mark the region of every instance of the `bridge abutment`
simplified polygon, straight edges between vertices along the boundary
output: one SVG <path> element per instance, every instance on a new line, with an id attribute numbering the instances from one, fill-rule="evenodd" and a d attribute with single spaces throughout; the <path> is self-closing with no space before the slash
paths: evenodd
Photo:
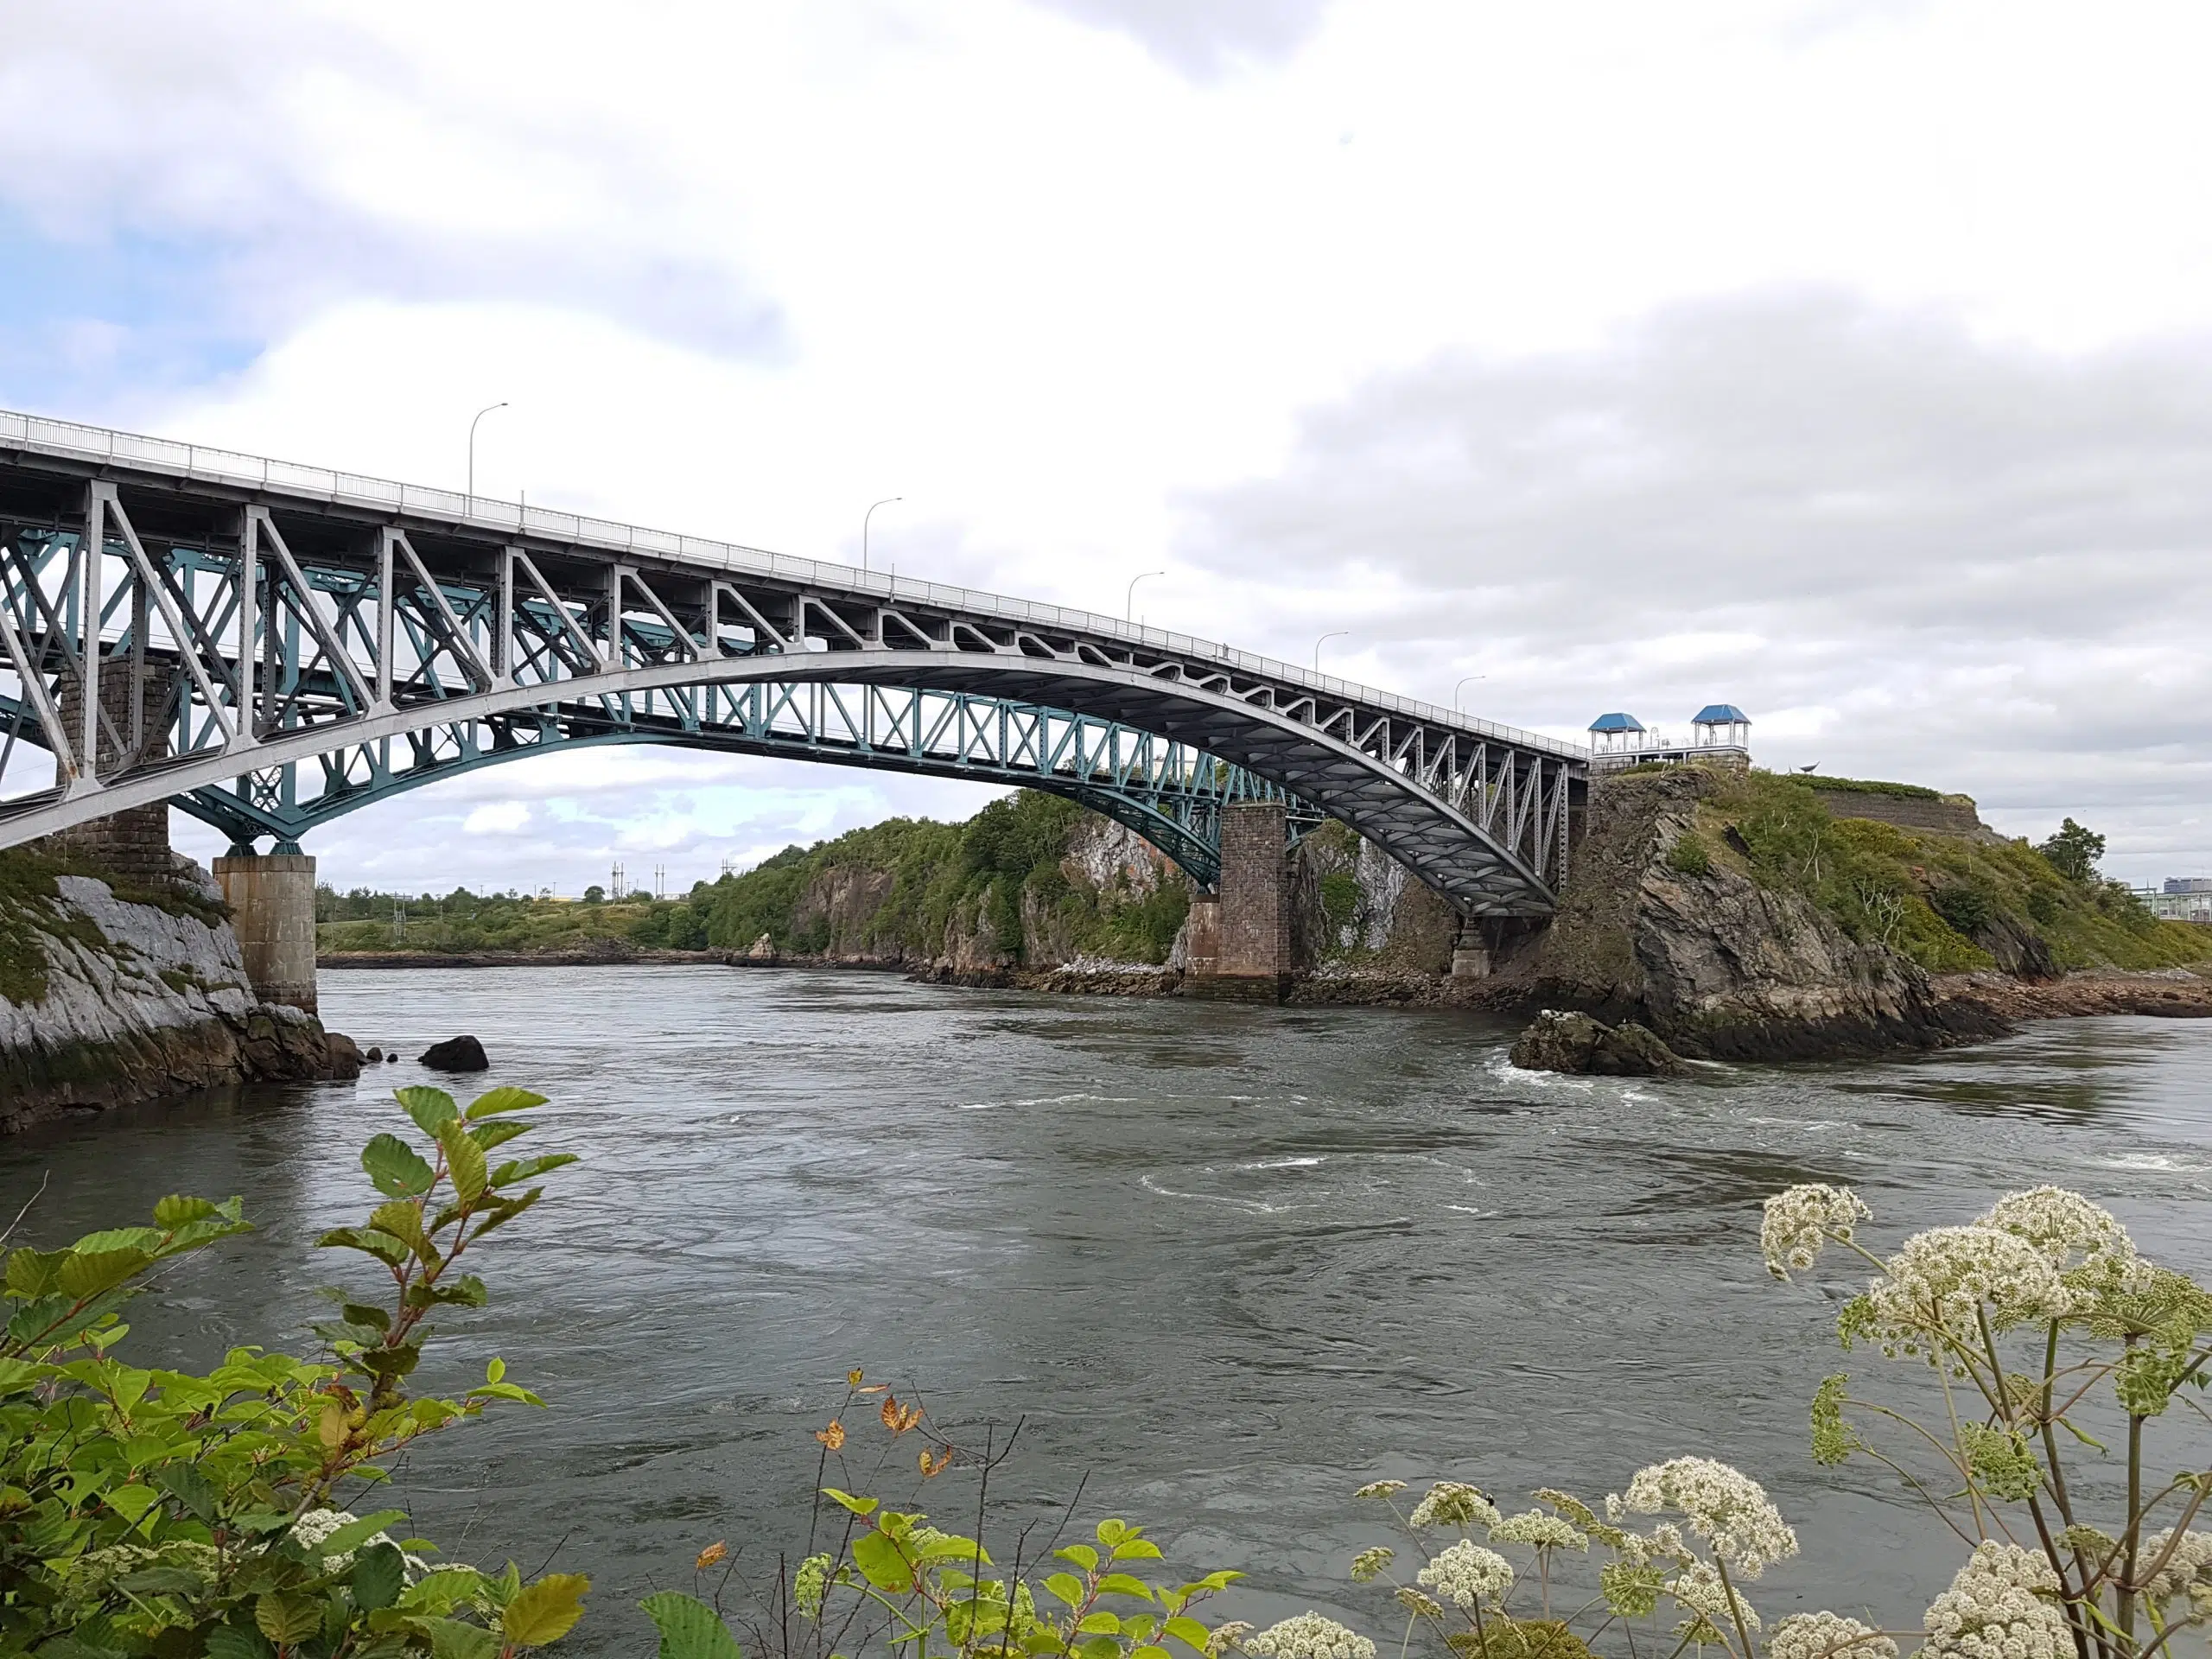
<path id="1" fill-rule="evenodd" d="M 57 853 L 131 881 L 166 885 L 173 880 L 175 860 L 169 839 L 169 806 L 165 799 L 68 827 L 47 838 L 47 843 Z M 135 676 L 129 663 L 110 661 L 100 664 L 99 700 L 105 720 L 97 745 L 100 773 L 112 773 L 126 759 L 133 762 L 159 759 L 168 753 L 168 731 L 154 721 L 166 689 L 166 674 L 149 667 Z M 73 680 L 64 683 L 56 700 L 57 711 L 67 730 L 80 731 L 85 702 L 81 688 Z"/>
<path id="2" fill-rule="evenodd" d="M 1186 952 L 1186 983 L 1193 995 L 1227 1000 L 1279 1001 L 1287 988 L 1293 966 L 1286 807 L 1280 802 L 1243 802 L 1224 807 L 1222 816 L 1219 900 L 1198 902 L 1211 908 L 1213 915 L 1201 923 L 1197 904 Z M 1212 971 L 1205 971 L 1198 945 L 1203 931 L 1213 934 Z"/>
<path id="3" fill-rule="evenodd" d="M 214 861 L 213 874 L 233 914 L 233 925 L 251 986 L 260 1001 L 284 1004 L 311 1014 L 317 1013 L 315 857 L 296 852 L 260 855 L 234 852 Z"/>

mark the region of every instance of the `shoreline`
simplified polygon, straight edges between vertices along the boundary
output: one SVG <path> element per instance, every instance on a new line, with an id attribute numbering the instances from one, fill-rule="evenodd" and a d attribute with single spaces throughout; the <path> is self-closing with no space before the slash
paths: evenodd
<path id="1" fill-rule="evenodd" d="M 882 958 L 758 957 L 726 951 L 632 949 L 569 952 L 344 953 L 319 957 L 319 969 L 393 971 L 416 968 L 570 967 L 685 964 L 902 975 L 918 982 L 1059 995 L 1131 996 L 1190 996 L 1180 969 L 1138 966 L 1110 969 L 1062 967 L 966 969 Z M 2112 1014 L 2212 1019 L 2212 976 L 2172 968 L 2160 970 L 2085 969 L 2048 980 L 2020 980 L 1988 970 L 1932 977 L 1936 1006 L 1950 1013 L 1979 1016 L 2006 1028 L 2028 1021 Z M 1411 972 L 1342 970 L 1294 975 L 1284 989 L 1282 1006 L 1451 1007 L 1532 1017 L 1544 999 L 1535 982 L 1513 975 L 1472 980 Z"/>

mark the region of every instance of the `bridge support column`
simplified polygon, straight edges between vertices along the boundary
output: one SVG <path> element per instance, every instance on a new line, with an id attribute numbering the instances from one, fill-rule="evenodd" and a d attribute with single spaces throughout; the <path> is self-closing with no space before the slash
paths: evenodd
<path id="1" fill-rule="evenodd" d="M 1279 1001 L 1287 987 L 1292 964 L 1286 807 L 1281 803 L 1247 802 L 1224 807 L 1222 818 L 1220 896 L 1214 930 L 1217 939 L 1214 973 L 1207 975 L 1197 968 L 1195 950 L 1188 985 L 1194 995 L 1229 1000 Z M 1195 945 L 1199 931 L 1194 921 L 1191 942 Z"/>
<path id="2" fill-rule="evenodd" d="M 317 1012 L 315 909 L 315 859 L 296 851 L 259 855 L 237 850 L 213 861 L 213 873 L 233 913 L 233 924 L 251 986 L 260 1001 L 289 1005 L 311 1014 Z"/>
<path id="3" fill-rule="evenodd" d="M 124 880 L 166 887 L 174 878 L 174 857 L 169 838 L 169 806 L 162 800 L 72 826 L 47 838 L 54 851 Z M 129 662 L 103 661 L 99 681 L 100 707 L 121 742 L 102 729 L 99 743 L 100 772 L 110 772 L 126 757 L 155 760 L 168 753 L 168 730 L 152 728 L 165 685 L 151 668 L 136 675 Z M 56 703 L 64 725 L 73 734 L 81 730 L 84 699 L 81 688 L 73 680 L 62 686 Z"/>

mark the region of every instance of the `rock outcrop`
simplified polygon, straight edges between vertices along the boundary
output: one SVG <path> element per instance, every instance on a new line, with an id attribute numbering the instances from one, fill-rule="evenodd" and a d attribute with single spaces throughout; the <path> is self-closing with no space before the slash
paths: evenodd
<path id="1" fill-rule="evenodd" d="M 418 1063 L 428 1069 L 455 1073 L 481 1072 L 490 1068 L 488 1058 L 480 1039 L 472 1034 L 463 1034 L 434 1044 L 418 1057 Z"/>
<path id="2" fill-rule="evenodd" d="M 132 882 L 121 898 L 106 880 L 56 871 L 35 854 L 18 850 L 0 871 L 0 1133 L 10 1133 L 68 1109 L 103 1109 L 235 1082 L 349 1077 L 358 1074 L 362 1058 L 350 1039 L 327 1032 L 312 1015 L 257 1001 L 213 881 L 199 866 L 180 859 L 169 881 L 158 890 Z"/>
<path id="3" fill-rule="evenodd" d="M 1535 1005 L 1579 1009 L 1606 1022 L 1638 1021 L 1680 1053 L 1700 1058 L 1783 1059 L 1937 1046 L 2002 1029 L 1993 1015 L 1938 995 L 1928 973 L 1897 953 L 1854 940 L 1800 895 L 1766 888 L 1718 860 L 1669 860 L 1678 839 L 1694 831 L 1697 805 L 1719 781 L 1703 768 L 1688 768 L 1610 780 L 1592 795 L 1589 823 L 1554 920 L 1535 950 L 1521 994 Z"/>
<path id="4" fill-rule="evenodd" d="M 1584 1014 L 1546 1009 L 1516 1040 L 1509 1054 L 1512 1065 L 1522 1069 L 1604 1076 L 1667 1077 L 1684 1075 L 1689 1069 L 1688 1064 L 1650 1031 L 1632 1020 L 1610 1027 Z"/>

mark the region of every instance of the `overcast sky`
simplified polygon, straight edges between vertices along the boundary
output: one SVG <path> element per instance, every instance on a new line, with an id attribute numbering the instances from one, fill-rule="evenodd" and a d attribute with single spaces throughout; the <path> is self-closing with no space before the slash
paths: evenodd
<path id="1" fill-rule="evenodd" d="M 1616 708 L 1676 728 L 1708 700 L 1744 706 L 1761 762 L 1964 789 L 2001 830 L 2041 837 L 2069 813 L 2111 836 L 2108 870 L 2136 879 L 2212 872 L 2212 10 L 2201 4 L 1918 0 L 954 0 L 696 5 L 0 3 L 0 404 L 432 483 L 459 484 L 477 408 L 480 492 L 856 563 L 862 511 L 877 498 L 873 556 L 901 571 L 1118 613 L 1133 575 L 1147 619 L 1303 662 L 1326 631 L 1325 666 L 1400 692 L 1465 703 L 1490 717 L 1565 734 Z M 672 887 L 897 810 L 964 816 L 988 791 L 843 770 L 641 749 L 497 767 L 344 820 L 308 847 L 339 885 L 560 887 L 666 866 Z"/>

